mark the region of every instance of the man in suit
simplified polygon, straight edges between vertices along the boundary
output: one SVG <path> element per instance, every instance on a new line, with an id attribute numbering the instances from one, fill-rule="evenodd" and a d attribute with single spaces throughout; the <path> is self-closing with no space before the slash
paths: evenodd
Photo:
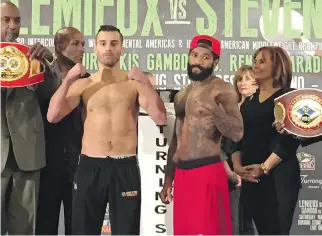
<path id="1" fill-rule="evenodd" d="M 38 209 L 37 214 L 36 235 L 58 235 L 59 220 L 61 205 L 63 203 L 64 209 L 65 235 L 71 235 L 72 206 L 72 195 L 74 174 L 78 164 L 78 160 L 81 150 L 81 145 L 83 133 L 83 126 L 81 112 L 81 105 L 74 110 L 66 117 L 56 124 L 49 123 L 46 119 L 50 98 L 40 100 L 40 105 L 45 125 L 46 149 L 46 166 L 41 172 Z M 61 85 L 62 78 L 66 77 L 68 71 L 77 63 L 81 63 L 84 51 L 84 45 L 85 43 L 83 34 L 75 28 L 71 27 L 66 27 L 57 31 L 54 39 L 55 49 L 55 55 L 57 59 L 57 67 L 55 71 L 56 77 Z"/>
<path id="2" fill-rule="evenodd" d="M 40 171 L 45 165 L 45 146 L 43 120 L 40 111 L 37 94 L 42 97 L 50 97 L 54 92 L 58 85 L 52 77 L 52 72 L 55 65 L 55 60 L 52 54 L 48 49 L 38 43 L 30 47 L 28 54 L 30 57 L 43 61 L 45 65 L 45 81 L 37 85 L 17 88 L 1 88 L 1 211 L 2 215 L 1 222 L 1 233 L 18 234 L 35 234 L 35 220 L 38 194 Z M 17 7 L 11 2 L 5 2 L 1 4 L 1 42 L 14 42 L 19 35 L 20 25 L 20 13 Z"/>

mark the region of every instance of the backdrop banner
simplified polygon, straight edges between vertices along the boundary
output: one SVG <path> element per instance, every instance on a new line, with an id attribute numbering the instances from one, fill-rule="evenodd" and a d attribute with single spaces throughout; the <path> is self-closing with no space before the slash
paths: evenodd
<path id="1" fill-rule="evenodd" d="M 172 203 L 166 206 L 161 201 L 159 193 L 163 185 L 165 170 L 167 159 L 167 151 L 172 138 L 174 124 L 175 118 L 173 108 L 173 104 L 167 104 L 172 106 L 167 106 L 168 110 L 167 122 L 168 122 L 166 126 L 156 126 L 150 117 L 146 116 L 139 116 L 139 140 L 138 151 L 139 165 L 141 170 L 142 188 L 141 222 L 141 235 L 153 235 L 157 234 L 172 235 L 172 214 Z"/>
<path id="2" fill-rule="evenodd" d="M 57 30 L 65 26 L 74 26 L 84 33 L 86 41 L 83 63 L 90 73 L 98 69 L 96 57 L 93 52 L 95 41 L 95 35 L 101 24 L 109 24 L 117 26 L 124 35 L 125 54 L 121 58 L 121 69 L 128 70 L 135 66 L 154 74 L 158 89 L 180 89 L 188 85 L 190 81 L 187 76 L 187 67 L 189 44 L 193 36 L 200 34 L 207 34 L 215 37 L 222 42 L 222 52 L 219 64 L 213 73 L 231 84 L 235 73 L 241 65 L 253 63 L 253 54 L 256 49 L 268 45 L 277 45 L 283 47 L 288 53 L 293 64 L 293 74 L 292 87 L 297 89 L 306 88 L 315 88 L 322 89 L 322 0 L 222 0 L 218 1 L 202 0 L 73 0 L 13 0 L 20 10 L 22 18 L 22 27 L 18 42 L 29 46 L 39 42 L 54 51 L 54 35 Z M 169 136 L 162 134 L 162 128 L 154 125 L 148 117 L 142 116 L 139 120 L 139 158 L 142 174 L 142 234 L 150 235 L 161 234 L 171 234 L 171 207 L 163 206 L 157 193 L 161 188 L 167 148 Z M 322 234 L 322 171 L 322 157 L 321 142 L 298 150 L 298 156 L 302 170 L 302 181 L 303 187 L 300 194 L 291 234 Z M 107 214 L 102 230 L 105 234 L 111 232 Z M 163 132 L 172 133 L 173 120 L 169 119 L 167 127 L 163 127 Z M 167 101 L 169 101 L 165 91 L 161 96 Z"/>

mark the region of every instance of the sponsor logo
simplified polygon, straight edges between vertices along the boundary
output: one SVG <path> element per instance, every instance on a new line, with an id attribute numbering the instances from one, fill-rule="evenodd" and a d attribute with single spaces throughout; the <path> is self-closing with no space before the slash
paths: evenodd
<path id="1" fill-rule="evenodd" d="M 307 175 L 301 175 L 301 183 L 307 185 L 308 185 L 309 190 L 310 189 L 322 189 L 322 179 L 315 178 L 311 178 Z"/>
<path id="2" fill-rule="evenodd" d="M 310 131 L 311 130 L 317 130 L 321 128 L 321 123 L 322 115 L 321 111 L 322 105 L 322 100 L 319 96 L 313 95 L 300 95 L 296 97 L 295 97 L 291 103 L 289 107 L 289 114 L 288 114 L 293 125 L 302 130 Z"/>
<path id="3" fill-rule="evenodd" d="M 138 191 L 131 191 L 127 192 L 123 192 L 121 193 L 122 197 L 130 197 L 137 196 L 138 195 Z"/>
<path id="4" fill-rule="evenodd" d="M 315 157 L 313 155 L 303 152 L 299 152 L 301 153 L 297 153 L 297 157 L 300 165 L 301 170 L 315 170 Z"/>

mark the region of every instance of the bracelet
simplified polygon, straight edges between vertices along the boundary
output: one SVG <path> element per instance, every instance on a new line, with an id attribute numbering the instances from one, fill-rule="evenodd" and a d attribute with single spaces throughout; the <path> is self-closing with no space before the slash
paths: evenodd
<path id="1" fill-rule="evenodd" d="M 264 164 L 265 163 L 261 163 L 260 165 L 265 175 L 268 175 L 268 171 Z"/>

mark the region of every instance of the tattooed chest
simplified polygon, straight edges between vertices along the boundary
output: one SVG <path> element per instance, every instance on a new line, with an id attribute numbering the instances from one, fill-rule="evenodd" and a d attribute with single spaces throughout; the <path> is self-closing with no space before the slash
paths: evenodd
<path id="1" fill-rule="evenodd" d="M 211 95 L 211 90 L 207 89 L 196 89 L 195 91 L 191 91 L 191 92 L 187 97 L 185 109 L 186 113 L 187 116 L 192 117 L 200 118 L 205 117 L 211 118 L 213 116 L 214 112 L 214 108 L 215 102 Z"/>
<path id="2" fill-rule="evenodd" d="M 192 89 L 186 97 L 184 107 L 180 105 L 180 111 L 184 110 L 185 116 L 181 123 L 180 130 L 177 130 L 178 144 L 178 149 L 177 154 L 180 159 L 213 156 L 219 155 L 220 148 L 218 147 L 221 134 L 216 127 L 215 123 L 214 108 L 215 102 L 211 93 L 212 88 L 198 88 Z"/>
<path id="3" fill-rule="evenodd" d="M 174 102 L 174 106 L 176 114 L 176 116 L 182 119 L 184 119 L 186 113 L 185 108 L 186 110 L 186 104 L 187 98 L 191 90 L 191 88 L 189 87 L 184 90 L 179 92 L 176 97 Z"/>

